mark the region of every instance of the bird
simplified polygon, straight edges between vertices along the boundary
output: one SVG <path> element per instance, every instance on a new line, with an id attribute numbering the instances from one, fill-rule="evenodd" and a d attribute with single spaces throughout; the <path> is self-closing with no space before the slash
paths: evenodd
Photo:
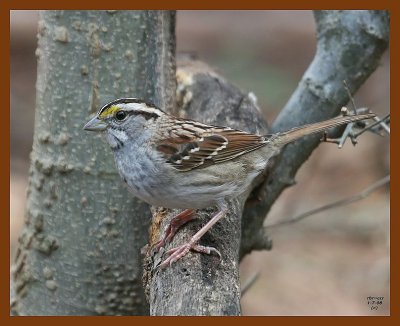
<path id="1" fill-rule="evenodd" d="M 250 190 L 253 180 L 265 170 L 270 159 L 278 154 L 285 145 L 307 135 L 321 132 L 340 125 L 375 117 L 373 113 L 341 116 L 315 123 L 293 128 L 288 131 L 265 135 L 259 135 L 223 126 L 215 126 L 188 119 L 181 118 L 170 115 L 152 103 L 138 98 L 119 98 L 105 105 L 84 125 L 83 130 L 103 133 L 114 155 L 115 165 L 121 177 L 133 195 L 153 206 L 184 210 L 172 219 L 163 237 L 156 245 L 156 251 L 164 246 L 174 235 L 179 227 L 194 218 L 194 210 L 210 207 L 217 207 L 217 211 L 205 225 L 185 243 L 166 252 L 168 256 L 159 266 L 165 268 L 185 256 L 190 250 L 207 254 L 215 253 L 221 257 L 220 253 L 216 248 L 199 245 L 199 241 L 204 234 L 228 212 L 227 201 L 236 198 Z"/>

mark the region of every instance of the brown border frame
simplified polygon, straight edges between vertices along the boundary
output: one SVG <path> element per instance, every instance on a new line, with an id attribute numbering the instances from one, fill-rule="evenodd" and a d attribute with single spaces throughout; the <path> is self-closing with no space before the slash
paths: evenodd
<path id="1" fill-rule="evenodd" d="M 390 45 L 391 69 L 390 84 L 397 88 L 399 84 L 399 40 L 400 28 L 399 19 L 400 15 L 399 11 L 400 1 L 396 0 L 382 0 L 378 1 L 356 0 L 339 1 L 331 0 L 320 1 L 316 0 L 282 0 L 273 2 L 250 0 L 240 3 L 204 0 L 200 3 L 179 0 L 167 1 L 157 0 L 150 3 L 144 0 L 136 1 L 121 0 L 109 1 L 99 0 L 94 3 L 72 0 L 1 0 L 0 5 L 0 31 L 3 44 L 2 48 L 9 51 L 0 51 L 0 73 L 1 82 L 0 93 L 3 105 L 10 107 L 10 50 L 10 10 L 27 9 L 178 9 L 271 9 L 364 9 L 389 10 L 391 15 L 391 30 Z M 21 325 L 25 323 L 43 325 L 79 323 L 78 324 L 93 323 L 107 325 L 112 322 L 111 318 L 118 318 L 118 322 L 124 324 L 138 323 L 197 324 L 208 322 L 215 322 L 236 325 L 240 323 L 297 323 L 303 323 L 307 325 L 318 325 L 322 322 L 335 324 L 340 323 L 351 324 L 360 322 L 364 325 L 370 325 L 380 323 L 392 323 L 400 321 L 399 282 L 399 256 L 400 246 L 398 232 L 400 228 L 399 221 L 397 217 L 399 200 L 392 200 L 391 205 L 391 235 L 390 239 L 391 257 L 396 257 L 391 261 L 390 276 L 391 284 L 390 317 L 373 316 L 363 317 L 245 317 L 238 318 L 231 317 L 215 320 L 219 317 L 206 317 L 207 320 L 191 317 L 171 317 L 167 318 L 157 317 L 28 317 L 9 317 L 9 281 L 10 273 L 8 268 L 1 268 L 0 297 L 0 320 L 3 324 Z M 8 214 L 2 218 L 2 224 L 0 229 L 2 242 L 1 249 L 1 257 L 3 257 L 3 266 L 9 266 L 9 245 L 10 241 L 9 226 L 9 215 L 10 205 L 7 179 L 10 175 L 10 165 L 4 160 L 0 160 L 1 168 L 1 205 Z M 10 156 L 10 110 L 4 110 L 6 122 L 1 130 L 2 150 L 5 156 Z M 395 167 L 391 172 L 391 194 L 400 193 L 398 183 L 398 171 Z M 390 103 L 393 108 L 399 107 L 399 91 L 390 92 Z M 392 144 L 391 149 L 391 164 L 398 162 L 397 153 Z M 398 141 L 400 129 L 392 128 L 391 137 Z M 394 110 L 391 125 L 396 127 L 398 119 L 398 112 Z"/>

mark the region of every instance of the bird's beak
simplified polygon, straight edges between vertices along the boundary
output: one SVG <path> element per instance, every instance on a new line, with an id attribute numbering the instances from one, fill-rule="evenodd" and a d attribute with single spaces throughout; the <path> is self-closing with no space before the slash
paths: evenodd
<path id="1" fill-rule="evenodd" d="M 103 131 L 107 128 L 107 124 L 101 120 L 96 116 L 87 122 L 83 128 L 85 130 L 90 131 L 94 131 L 98 132 Z"/>

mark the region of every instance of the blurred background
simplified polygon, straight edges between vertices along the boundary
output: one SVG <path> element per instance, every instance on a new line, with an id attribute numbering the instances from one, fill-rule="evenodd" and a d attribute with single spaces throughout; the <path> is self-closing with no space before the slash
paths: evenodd
<path id="1" fill-rule="evenodd" d="M 273 250 L 268 252 L 254 252 L 243 260 L 241 267 L 241 277 L 243 284 L 257 272 L 260 276 L 242 298 L 243 315 L 389 315 L 389 186 L 382 188 L 363 201 L 321 213 L 297 223 L 270 229 L 269 233 L 273 241 Z M 254 91 L 267 120 L 271 123 L 287 101 L 313 57 L 315 50 L 315 27 L 312 11 L 179 11 L 177 17 L 177 52 L 191 52 L 217 69 L 222 74 L 245 91 Z M 389 173 L 389 138 L 364 133 L 355 148 L 349 142 L 340 151 L 334 144 L 322 144 L 296 175 L 297 185 L 287 189 L 275 204 L 265 223 L 266 225 L 291 218 L 311 209 L 355 194 Z M 36 62 L 35 52 L 38 11 L 12 11 L 10 43 L 11 73 L 11 136 L 10 215 L 11 261 L 17 245 L 17 240 L 23 221 L 29 165 L 29 154 L 32 146 L 35 98 Z M 389 113 L 389 81 L 390 63 L 387 51 L 378 68 L 355 96 L 357 107 L 368 107 L 381 116 Z M 367 296 L 385 297 L 378 310 L 371 310 L 367 303 Z"/>

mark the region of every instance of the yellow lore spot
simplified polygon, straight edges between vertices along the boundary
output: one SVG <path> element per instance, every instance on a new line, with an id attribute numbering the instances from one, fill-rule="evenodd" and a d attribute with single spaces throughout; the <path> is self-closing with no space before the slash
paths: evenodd
<path id="1" fill-rule="evenodd" d="M 103 119 L 104 119 L 115 114 L 115 112 L 119 111 L 120 109 L 120 108 L 114 105 L 111 106 L 100 113 L 99 117 Z"/>

